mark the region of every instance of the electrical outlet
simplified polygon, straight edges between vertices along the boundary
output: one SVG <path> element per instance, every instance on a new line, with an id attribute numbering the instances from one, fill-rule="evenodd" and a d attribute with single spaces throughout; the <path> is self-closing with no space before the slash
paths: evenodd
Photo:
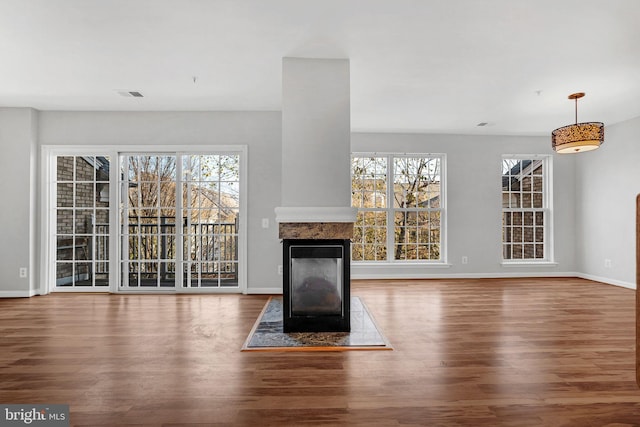
<path id="1" fill-rule="evenodd" d="M 278 265 L 278 270 L 277 268 L 278 274 L 279 275 L 283 275 L 283 267 L 282 265 Z"/>
<path id="2" fill-rule="evenodd" d="M 462 256 L 461 260 L 462 264 L 468 264 L 468 257 L 466 256 Z"/>
<path id="3" fill-rule="evenodd" d="M 612 267 L 612 263 L 610 259 L 605 259 L 604 264 L 605 268 L 610 268 Z"/>
<path id="4" fill-rule="evenodd" d="M 267 218 L 262 218 L 262 228 L 269 228 L 269 219 Z"/>
<path id="5" fill-rule="evenodd" d="M 22 267 L 20 268 L 19 269 L 19 277 L 22 278 L 27 278 L 27 269 L 26 267 Z"/>

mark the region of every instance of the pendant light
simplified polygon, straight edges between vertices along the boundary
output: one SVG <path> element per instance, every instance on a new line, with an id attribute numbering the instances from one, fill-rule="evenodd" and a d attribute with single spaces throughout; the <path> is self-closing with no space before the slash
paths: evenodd
<path id="1" fill-rule="evenodd" d="M 563 154 L 570 153 L 575 153 L 594 150 L 598 148 L 604 141 L 604 124 L 601 122 L 591 122 L 577 123 L 577 103 L 578 99 L 584 97 L 585 93 L 580 92 L 569 95 L 567 98 L 575 100 L 575 124 L 565 126 L 555 129 L 552 133 L 552 147 L 555 152 Z"/>

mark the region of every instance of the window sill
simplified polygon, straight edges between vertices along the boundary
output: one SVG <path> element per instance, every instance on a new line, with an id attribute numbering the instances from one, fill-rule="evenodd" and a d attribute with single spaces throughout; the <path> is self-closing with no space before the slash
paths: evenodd
<path id="1" fill-rule="evenodd" d="M 517 262 L 503 262 L 500 264 L 504 267 L 553 267 L 558 265 L 558 262 L 546 261 L 521 261 Z"/>

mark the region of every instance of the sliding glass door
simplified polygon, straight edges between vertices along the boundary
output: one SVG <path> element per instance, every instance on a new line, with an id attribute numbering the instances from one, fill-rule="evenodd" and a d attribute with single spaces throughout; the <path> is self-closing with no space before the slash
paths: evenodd
<path id="1" fill-rule="evenodd" d="M 122 178 L 120 187 L 121 205 L 120 217 L 121 229 L 121 287 L 126 288 L 175 288 L 176 254 L 176 229 L 175 225 L 176 215 L 176 155 L 121 155 L 120 160 Z"/>
<path id="2" fill-rule="evenodd" d="M 54 218 L 55 230 L 53 234 L 55 264 L 54 268 L 55 286 L 64 289 L 76 289 L 84 291 L 91 289 L 105 290 L 109 285 L 110 268 L 109 259 L 110 209 L 110 185 L 109 181 L 110 159 L 109 155 L 99 155 L 95 153 L 88 153 L 84 155 L 63 155 L 55 157 L 53 186 L 55 207 L 52 211 Z"/>
<path id="3" fill-rule="evenodd" d="M 62 291 L 126 291 L 175 292 L 206 291 L 239 292 L 245 287 L 242 263 L 245 237 L 240 219 L 244 149 L 212 152 L 122 152 L 106 149 L 92 151 L 64 147 L 60 148 L 45 148 L 46 162 L 51 190 L 45 203 L 49 214 L 44 226 L 50 243 L 46 247 L 48 289 Z"/>
<path id="4" fill-rule="evenodd" d="M 121 289 L 152 289 L 235 288 L 239 287 L 238 274 L 238 234 L 240 199 L 240 158 L 238 154 L 126 154 L 120 156 L 121 174 L 120 190 L 121 200 L 120 218 L 121 228 L 120 250 L 121 256 Z"/>
<path id="5" fill-rule="evenodd" d="M 239 172 L 240 160 L 238 155 L 222 154 L 213 155 L 194 155 L 182 156 L 182 184 L 181 205 L 183 231 L 182 285 L 189 288 L 208 287 L 238 287 L 238 240 L 240 197 L 240 177 Z"/>

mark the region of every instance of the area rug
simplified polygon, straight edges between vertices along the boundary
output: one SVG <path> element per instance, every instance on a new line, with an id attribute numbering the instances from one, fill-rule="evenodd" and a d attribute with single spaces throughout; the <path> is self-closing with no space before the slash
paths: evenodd
<path id="1" fill-rule="evenodd" d="M 267 302 L 252 329 L 243 346 L 241 351 L 337 351 L 360 350 L 392 350 L 391 346 L 379 329 L 364 304 L 359 297 L 351 297 L 351 307 L 351 332 L 341 332 L 283 333 L 282 297 L 271 297 Z"/>

